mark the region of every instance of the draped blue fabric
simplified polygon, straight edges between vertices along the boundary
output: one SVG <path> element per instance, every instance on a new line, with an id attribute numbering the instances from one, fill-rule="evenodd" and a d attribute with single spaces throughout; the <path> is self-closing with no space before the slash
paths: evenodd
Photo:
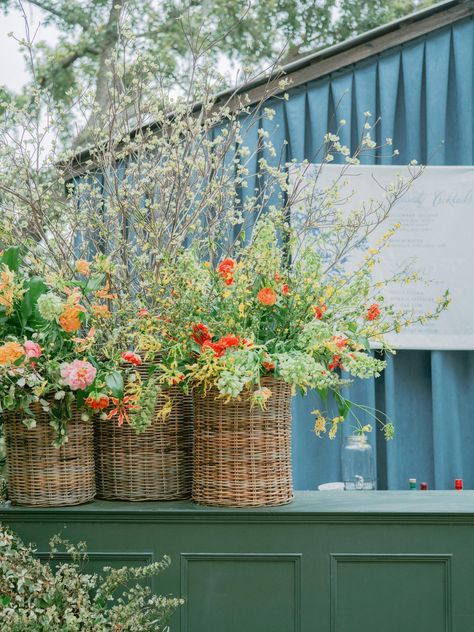
<path id="1" fill-rule="evenodd" d="M 274 100 L 272 107 L 277 111 L 274 120 L 266 124 L 278 149 L 278 139 L 288 139 L 286 159 L 315 161 L 325 133 L 335 127 L 341 118 L 347 121 L 341 132 L 342 141 L 354 149 L 362 132 L 364 112 L 371 111 L 373 119 L 382 117 L 376 133 L 379 142 L 390 136 L 400 153 L 398 158 L 383 157 L 382 164 L 405 164 L 414 158 L 425 164 L 448 165 L 473 165 L 474 131 L 474 20 L 466 19 L 322 78 L 290 90 L 288 101 Z M 465 487 L 474 488 L 474 352 L 411 351 L 405 350 L 388 359 L 388 366 L 383 376 L 377 380 L 358 381 L 350 389 L 350 399 L 384 411 L 396 425 L 396 437 L 387 443 L 380 431 L 374 432 L 371 438 L 377 457 L 378 488 L 405 489 L 409 476 L 427 482 L 430 488 L 451 489 L 455 478 L 463 478 Z M 340 450 L 342 437 L 350 431 L 350 419 L 336 440 L 317 439 L 312 431 L 313 419 L 311 411 L 322 406 L 315 393 L 295 397 L 293 445 L 295 485 L 297 489 L 313 489 L 320 483 L 340 479 Z"/>

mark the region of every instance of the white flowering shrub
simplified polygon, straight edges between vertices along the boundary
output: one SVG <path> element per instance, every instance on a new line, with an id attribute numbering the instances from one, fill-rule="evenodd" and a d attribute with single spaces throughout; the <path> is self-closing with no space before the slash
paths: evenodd
<path id="1" fill-rule="evenodd" d="M 170 563 L 169 557 L 140 568 L 123 567 L 118 569 L 104 568 L 102 575 L 83 572 L 82 567 L 87 558 L 85 545 L 74 546 L 56 537 L 51 542 L 52 566 L 35 557 L 33 547 L 24 545 L 22 541 L 6 527 L 0 525 L 0 630 L 11 632 L 71 632 L 88 631 L 143 632 L 147 630 L 158 632 L 167 632 L 170 616 L 184 602 L 177 598 L 153 595 L 149 588 L 138 584 L 129 588 L 131 582 L 138 581 L 153 576 L 166 569 Z M 62 544 L 72 561 L 58 563 L 54 562 L 54 555 Z"/>

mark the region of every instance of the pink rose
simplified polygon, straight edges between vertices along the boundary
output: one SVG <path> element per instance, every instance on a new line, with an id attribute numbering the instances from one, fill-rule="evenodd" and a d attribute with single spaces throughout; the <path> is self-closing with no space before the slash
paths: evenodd
<path id="1" fill-rule="evenodd" d="M 60 370 L 61 376 L 69 387 L 73 390 L 84 390 L 94 382 L 96 375 L 96 368 L 90 363 L 86 361 L 75 360 L 70 363 L 62 363 Z"/>
<path id="2" fill-rule="evenodd" d="M 29 340 L 27 340 L 24 344 L 25 354 L 27 358 L 39 358 L 42 354 L 42 350 L 39 344 Z"/>

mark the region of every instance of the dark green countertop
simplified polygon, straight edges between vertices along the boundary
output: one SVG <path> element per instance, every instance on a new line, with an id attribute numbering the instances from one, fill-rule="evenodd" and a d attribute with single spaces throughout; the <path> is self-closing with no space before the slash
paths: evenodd
<path id="1" fill-rule="evenodd" d="M 92 520 L 107 521 L 122 520 L 127 521 L 190 522 L 253 521 L 257 522 L 320 521 L 342 521 L 384 517 L 403 518 L 408 521 L 416 518 L 445 517 L 474 520 L 474 491 L 383 491 L 349 492 L 331 491 L 327 492 L 308 491 L 296 492 L 294 502 L 280 507 L 248 508 L 220 508 L 197 505 L 190 501 L 148 502 L 96 501 L 78 506 L 54 508 L 34 508 L 0 504 L 0 520 L 57 520 L 63 518 L 74 521 Z"/>

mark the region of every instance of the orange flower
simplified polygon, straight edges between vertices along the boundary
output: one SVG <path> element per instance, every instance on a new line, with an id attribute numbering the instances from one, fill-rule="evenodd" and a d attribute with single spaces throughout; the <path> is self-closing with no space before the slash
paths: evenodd
<path id="1" fill-rule="evenodd" d="M 62 314 L 59 318 L 59 323 L 65 332 L 74 332 L 80 329 L 81 325 L 80 317 L 79 316 L 81 312 L 84 312 L 84 308 L 79 305 L 71 303 L 67 303 Z"/>
<path id="2" fill-rule="evenodd" d="M 264 305 L 271 306 L 275 304 L 277 297 L 275 291 L 271 288 L 265 287 L 260 290 L 257 295 L 258 300 Z"/>
<path id="3" fill-rule="evenodd" d="M 81 259 L 77 261 L 76 260 L 75 268 L 78 273 L 83 275 L 85 276 L 89 276 L 90 272 L 90 264 L 87 260 Z"/>
<path id="4" fill-rule="evenodd" d="M 329 365 L 329 367 L 328 367 L 331 371 L 337 369 L 335 368 L 339 368 L 343 370 L 343 367 L 341 361 L 341 356 L 336 354 L 335 356 L 334 354 L 332 361 Z"/>
<path id="5" fill-rule="evenodd" d="M 212 340 L 205 340 L 202 345 L 200 349 L 204 350 L 207 348 L 211 348 L 214 352 L 215 357 L 220 357 L 225 353 L 226 347 L 219 343 L 214 343 L 210 341 Z"/>
<path id="6" fill-rule="evenodd" d="M 344 337 L 345 336 L 338 334 L 340 335 L 337 335 L 333 336 L 333 340 L 338 348 L 342 349 L 346 346 L 348 342 L 348 338 Z"/>
<path id="7" fill-rule="evenodd" d="M 240 345 L 240 338 L 236 336 L 232 335 L 228 335 L 221 337 L 217 344 L 219 344 L 225 348 L 227 348 Z"/>
<path id="8" fill-rule="evenodd" d="M 207 326 L 202 323 L 197 323 L 199 324 L 194 324 L 192 328 L 193 332 L 191 337 L 200 347 L 207 341 L 211 341 L 211 335 Z"/>
<path id="9" fill-rule="evenodd" d="M 106 409 L 109 405 L 109 397 L 105 394 L 98 392 L 93 392 L 86 398 L 85 403 L 91 408 L 97 410 Z"/>
<path id="10" fill-rule="evenodd" d="M 98 318 L 110 318 L 111 314 L 107 305 L 101 305 L 95 304 L 91 306 L 91 307 L 93 314 Z"/>
<path id="11" fill-rule="evenodd" d="M 233 259 L 229 258 L 225 258 L 224 260 L 219 263 L 218 270 L 219 274 L 224 280 L 227 285 L 233 285 L 233 274 L 235 267 L 236 263 Z"/>
<path id="12" fill-rule="evenodd" d="M 19 343 L 15 342 L 8 342 L 1 346 L 0 347 L 0 365 L 12 364 L 25 355 L 25 351 L 23 347 Z"/>
<path id="13" fill-rule="evenodd" d="M 98 298 L 112 300 L 116 299 L 119 296 L 115 293 L 110 293 L 110 282 L 107 280 L 106 284 L 102 290 L 99 290 L 95 293 Z"/>
<path id="14" fill-rule="evenodd" d="M 121 356 L 123 360 L 127 362 L 136 366 L 138 366 L 142 364 L 142 360 L 139 355 L 136 354 L 130 351 L 126 351 L 128 352 L 123 352 Z"/>
<path id="15" fill-rule="evenodd" d="M 266 370 L 266 371 L 270 371 L 274 369 L 275 367 L 275 363 L 273 362 L 264 361 L 263 360 L 262 365 Z"/>
<path id="16" fill-rule="evenodd" d="M 282 294 L 286 296 L 287 295 L 289 294 L 289 288 L 288 284 L 283 284 L 281 290 Z"/>
<path id="17" fill-rule="evenodd" d="M 315 316 L 318 319 L 322 319 L 323 315 L 327 310 L 327 306 L 325 305 L 321 305 L 323 306 L 314 306 L 313 308 Z"/>
<path id="18" fill-rule="evenodd" d="M 0 275 L 0 305 L 4 306 L 5 308 L 6 315 L 10 315 L 13 310 L 13 304 L 15 297 L 15 292 L 14 273 L 5 266 Z"/>
<path id="19" fill-rule="evenodd" d="M 367 319 L 370 321 L 377 319 L 380 314 L 380 309 L 378 303 L 373 303 L 375 304 L 370 305 L 367 311 Z"/>
<path id="20" fill-rule="evenodd" d="M 274 275 L 274 279 L 277 283 L 278 282 L 282 280 L 282 276 L 277 271 Z"/>

